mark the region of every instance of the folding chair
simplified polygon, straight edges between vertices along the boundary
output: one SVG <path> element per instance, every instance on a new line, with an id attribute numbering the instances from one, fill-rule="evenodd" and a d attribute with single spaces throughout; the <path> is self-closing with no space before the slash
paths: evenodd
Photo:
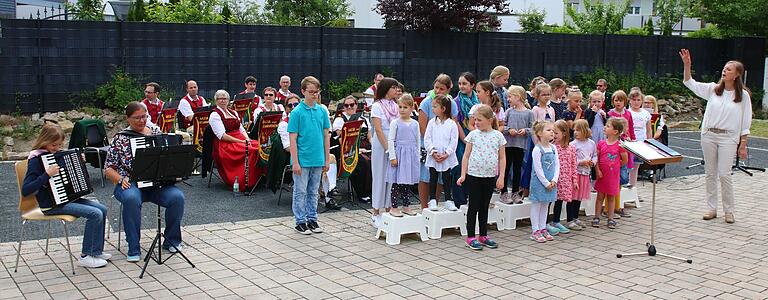
<path id="1" fill-rule="evenodd" d="M 15 163 L 15 168 L 17 180 L 17 185 L 19 192 L 19 210 L 21 215 L 22 221 L 18 244 L 16 262 L 14 272 L 17 272 L 22 244 L 24 237 L 24 226 L 30 221 L 48 221 L 46 243 L 44 254 L 48 256 L 48 248 L 50 236 L 50 224 L 52 220 L 60 221 L 63 225 L 72 274 L 75 274 L 73 259 L 73 254 L 69 243 L 67 223 L 74 222 L 78 217 L 71 215 L 45 215 L 39 207 L 36 196 L 23 196 L 21 190 L 24 178 L 26 174 L 28 165 L 28 160 L 24 160 Z"/>

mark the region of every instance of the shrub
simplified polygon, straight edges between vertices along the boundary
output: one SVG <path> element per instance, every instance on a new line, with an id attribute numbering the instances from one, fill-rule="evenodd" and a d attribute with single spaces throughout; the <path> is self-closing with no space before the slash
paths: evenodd
<path id="1" fill-rule="evenodd" d="M 123 71 L 122 68 L 117 68 L 112 75 L 111 79 L 107 82 L 97 87 L 95 96 L 98 101 L 105 104 L 109 108 L 117 111 L 124 109 L 127 104 L 132 101 L 137 101 L 143 98 L 143 91 L 142 87 L 135 78 Z"/>
<path id="2" fill-rule="evenodd" d="M 328 81 L 327 85 L 330 98 L 330 101 L 334 101 L 339 100 L 353 93 L 357 93 L 365 91 L 369 87 L 371 83 L 369 82 L 360 80 L 357 76 L 348 76 L 345 80 L 338 82 L 332 81 Z"/>
<path id="3" fill-rule="evenodd" d="M 689 33 L 685 36 L 692 38 L 701 38 L 720 39 L 727 38 L 728 34 L 716 26 L 717 25 L 709 24 L 707 26 L 701 29 Z"/>
<path id="4" fill-rule="evenodd" d="M 632 28 L 627 28 L 621 29 L 618 33 L 618 34 L 623 35 L 642 35 L 640 36 L 648 35 L 648 33 L 646 29 L 638 27 L 630 27 Z"/>
<path id="5" fill-rule="evenodd" d="M 621 89 L 628 92 L 631 88 L 636 86 L 641 88 L 644 94 L 654 95 L 658 98 L 669 98 L 679 96 L 693 96 L 692 92 L 685 87 L 682 83 L 682 76 L 678 74 L 666 74 L 655 77 L 645 71 L 642 64 L 638 63 L 632 73 L 626 74 L 619 74 L 601 67 L 596 68 L 594 71 L 579 74 L 567 81 L 582 88 L 583 93 L 589 93 L 593 88 L 598 79 L 602 78 L 608 81 L 610 90 L 616 90 Z"/>

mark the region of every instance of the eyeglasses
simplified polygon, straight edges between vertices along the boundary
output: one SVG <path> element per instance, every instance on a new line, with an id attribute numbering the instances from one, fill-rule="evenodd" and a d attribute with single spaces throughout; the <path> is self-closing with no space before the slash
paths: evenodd
<path id="1" fill-rule="evenodd" d="M 605 86 L 600 84 L 599 84 L 595 86 L 598 88 Z"/>
<path id="2" fill-rule="evenodd" d="M 308 90 L 304 90 L 304 92 L 308 93 L 306 94 L 316 95 L 320 93 L 321 91 L 322 90 L 312 91 Z"/>
<path id="3" fill-rule="evenodd" d="M 287 103 L 287 106 L 291 108 L 294 108 L 300 104 L 298 102 L 294 102 L 292 103 Z"/>
<path id="4" fill-rule="evenodd" d="M 265 94 L 265 97 L 275 96 L 275 94 Z"/>
<path id="5" fill-rule="evenodd" d="M 146 120 L 149 117 L 146 114 L 145 115 L 137 116 L 133 116 L 129 118 L 136 121 Z"/>
<path id="6" fill-rule="evenodd" d="M 216 100 L 230 100 L 227 98 L 216 98 Z"/>
<path id="7" fill-rule="evenodd" d="M 344 107 L 347 108 L 352 108 L 356 106 L 358 104 L 354 104 L 355 103 L 351 104 L 344 104 Z"/>

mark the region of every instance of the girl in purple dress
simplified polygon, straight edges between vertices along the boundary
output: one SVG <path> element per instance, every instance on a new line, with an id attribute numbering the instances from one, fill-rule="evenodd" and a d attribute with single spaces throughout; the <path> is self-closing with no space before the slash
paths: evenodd
<path id="1" fill-rule="evenodd" d="M 404 94 L 398 100 L 398 104 L 400 117 L 392 121 L 389 128 L 387 150 L 390 163 L 387 176 L 387 182 L 392 183 L 391 192 L 392 209 L 390 211 L 391 216 L 402 217 L 404 213 L 410 215 L 416 215 L 416 213 L 410 209 L 410 194 L 409 189 L 414 185 L 418 183 L 420 179 L 420 158 L 421 140 L 419 126 L 418 122 L 412 119 L 411 115 L 414 109 L 414 100 L 410 94 Z M 398 206 L 398 201 L 402 206 L 402 213 Z"/>

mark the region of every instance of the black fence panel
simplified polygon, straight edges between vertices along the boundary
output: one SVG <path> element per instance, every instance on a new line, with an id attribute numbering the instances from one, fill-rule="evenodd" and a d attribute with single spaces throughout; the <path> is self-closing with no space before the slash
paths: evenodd
<path id="1" fill-rule="evenodd" d="M 486 79 L 494 65 L 505 65 L 511 69 L 510 83 L 526 85 L 533 76 L 568 77 L 602 66 L 618 73 L 630 73 L 639 65 L 655 77 L 681 73 L 682 67 L 678 54 L 680 48 L 691 48 L 696 78 L 706 75 L 716 79 L 726 61 L 733 59 L 742 61 L 746 66 L 748 87 L 761 89 L 764 73 L 764 38 L 739 38 L 728 40 L 716 40 L 653 36 L 535 34 L 482 32 L 477 33 L 439 32 L 424 33 L 399 30 L 209 24 L 191 24 L 33 20 L 0 20 L 0 112 L 40 112 L 70 109 L 75 102 L 82 103 L 82 94 L 109 80 L 112 72 L 119 66 L 142 82 L 157 81 L 163 88 L 162 99 L 178 99 L 186 94 L 185 81 L 195 79 L 203 96 L 210 99 L 218 88 L 235 94 L 243 90 L 243 79 L 251 74 L 258 79 L 257 91 L 269 86 L 277 88 L 280 76 L 287 75 L 293 78 L 291 90 L 298 94 L 300 79 L 311 74 L 324 82 L 344 80 L 351 75 L 367 82 L 376 71 L 388 71 L 412 92 L 424 92 L 430 90 L 437 74 L 446 73 L 453 78 L 455 92 L 458 74 L 466 71 L 473 72 L 479 80 Z"/>

